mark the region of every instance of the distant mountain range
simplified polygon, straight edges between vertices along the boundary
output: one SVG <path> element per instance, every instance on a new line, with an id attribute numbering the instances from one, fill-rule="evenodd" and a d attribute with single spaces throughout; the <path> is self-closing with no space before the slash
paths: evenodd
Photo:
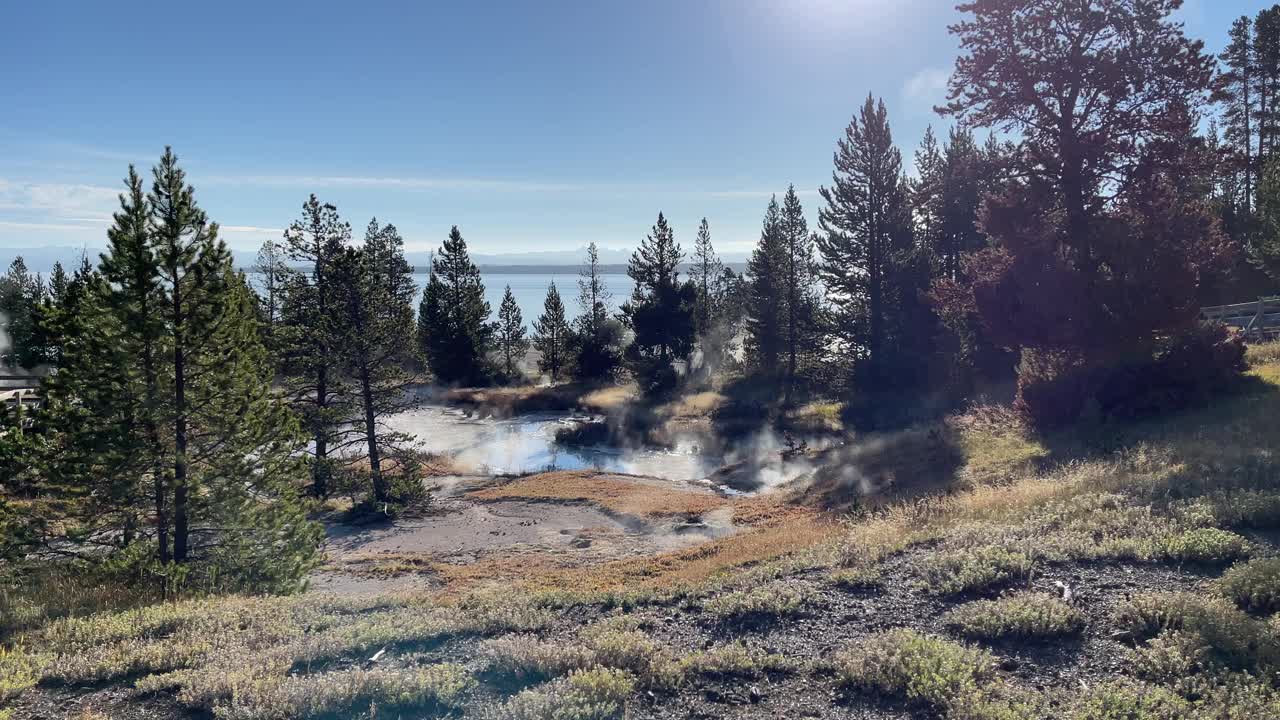
<path id="1" fill-rule="evenodd" d="M 503 253 L 499 254 L 473 253 L 471 258 L 481 269 L 491 272 L 524 273 L 537 273 L 575 271 L 579 268 L 585 255 L 585 248 L 574 250 L 555 250 Z M 96 265 L 103 248 L 62 247 L 0 248 L 0 272 L 7 268 L 15 257 L 21 256 L 31 271 L 47 274 L 58 261 L 69 271 L 78 266 L 83 253 Z M 606 272 L 624 272 L 631 250 L 603 248 L 599 252 L 601 265 Z M 405 258 L 415 267 L 424 271 L 429 267 L 432 253 L 427 251 L 408 251 Z M 257 251 L 232 251 L 236 267 L 249 268 L 256 262 Z M 722 260 L 731 267 L 739 270 L 746 259 L 746 253 L 722 254 Z"/>

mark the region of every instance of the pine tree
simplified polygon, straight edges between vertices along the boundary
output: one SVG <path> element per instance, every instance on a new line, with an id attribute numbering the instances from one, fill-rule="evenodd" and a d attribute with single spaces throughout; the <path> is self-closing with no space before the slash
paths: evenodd
<path id="1" fill-rule="evenodd" d="M 497 334 L 499 346 L 504 362 L 504 374 L 508 381 L 516 377 L 517 364 L 529 347 L 521 311 L 516 301 L 509 285 L 507 285 L 498 312 Z"/>
<path id="2" fill-rule="evenodd" d="M 412 277 L 413 269 L 404 256 L 403 240 L 394 225 L 379 226 L 375 218 L 367 227 L 363 246 L 359 250 L 347 249 L 334 260 L 334 280 L 342 290 L 341 316 L 347 329 L 342 341 L 344 358 L 343 371 L 355 380 L 359 409 L 351 423 L 356 443 L 345 454 L 348 461 L 364 458 L 368 463 L 374 503 L 394 501 L 383 463 L 390 451 L 402 456 L 400 472 L 409 473 L 413 469 L 407 454 L 400 451 L 409 440 L 408 436 L 385 429 L 384 417 L 408 408 L 413 403 L 406 389 L 416 379 L 409 369 L 413 352 L 413 300 L 416 290 Z"/>
<path id="3" fill-rule="evenodd" d="M 1255 71 L 1257 67 L 1253 46 L 1252 21 L 1248 16 L 1241 16 L 1233 22 L 1229 35 L 1229 43 L 1219 59 L 1226 69 L 1218 76 L 1215 98 L 1223 104 L 1224 139 L 1234 164 L 1241 172 L 1244 188 L 1242 212 L 1250 215 L 1255 181 L 1255 159 L 1253 143 L 1257 119 L 1256 103 L 1257 99 Z"/>
<path id="4" fill-rule="evenodd" d="M 962 273 L 962 260 L 965 254 L 984 247 L 987 241 L 978 228 L 978 213 L 987 170 L 986 162 L 971 133 L 959 128 L 952 128 L 944 146 L 939 148 L 930 128 L 916 154 L 916 161 L 919 177 L 909 184 L 909 200 L 912 207 L 916 242 L 927 253 L 935 275 L 959 281 Z"/>
<path id="5" fill-rule="evenodd" d="M 192 570 L 181 576 L 208 589 L 286 590 L 294 588 L 312 565 L 321 532 L 306 516 L 295 492 L 306 474 L 297 461 L 304 444 L 295 419 L 272 389 L 272 375 L 260 337 L 254 298 L 243 276 L 232 272 L 230 253 L 198 206 L 173 153 L 168 148 L 155 170 L 151 194 L 143 196 L 141 181 L 132 168 L 99 275 L 79 271 L 67 288 L 77 312 L 65 326 L 64 364 L 49 382 L 43 420 L 49 447 L 40 480 L 67 515 L 46 527 L 62 552 L 87 546 L 86 559 L 105 559 L 103 540 L 122 550 L 141 540 L 154 540 L 156 560 L 181 562 Z"/>
<path id="6" fill-rule="evenodd" d="M 782 282 L 785 306 L 784 334 L 787 353 L 787 366 L 784 402 L 789 403 L 793 395 L 801 360 L 812 357 L 820 345 L 818 329 L 818 296 L 813 254 L 814 240 L 809 233 L 801 204 L 793 186 L 789 186 L 782 205 L 779 226 L 784 262 L 782 269 Z"/>
<path id="7" fill-rule="evenodd" d="M 351 227 L 341 219 L 335 206 L 320 202 L 314 194 L 303 205 L 302 216 L 283 234 L 282 251 L 289 260 L 310 269 L 289 273 L 286 278 L 280 333 L 283 369 L 288 381 L 288 389 L 294 407 L 312 439 L 311 492 L 317 497 L 327 496 L 336 461 L 331 455 L 333 443 L 344 441 L 354 399 L 351 384 L 339 370 L 346 331 L 339 311 L 342 289 L 331 277 L 335 260 L 350 246 Z"/>
<path id="8" fill-rule="evenodd" d="M 568 365 L 571 340 L 571 330 L 566 319 L 564 305 L 553 281 L 549 286 L 544 303 L 543 314 L 535 321 L 534 328 L 533 345 L 540 354 L 539 367 L 542 372 L 547 373 L 554 384 Z"/>
<path id="9" fill-rule="evenodd" d="M 853 119 L 838 144 L 832 187 L 819 189 L 826 206 L 820 210 L 819 222 L 823 232 L 817 243 L 822 257 L 820 271 L 835 313 L 836 329 L 860 356 L 873 359 L 882 370 L 892 325 L 895 306 L 903 297 L 894 286 L 894 278 L 912 247 L 909 212 L 900 153 L 893 143 L 884 102 L 877 102 L 869 95 L 858 117 Z"/>
<path id="10" fill-rule="evenodd" d="M 261 322 L 264 333 L 264 341 L 269 349 L 275 350 L 276 331 L 282 321 L 284 298 L 290 270 L 286 264 L 283 252 L 277 242 L 269 240 L 263 243 L 258 252 L 254 269 L 260 284 L 258 292 Z"/>
<path id="11" fill-rule="evenodd" d="M 12 262 L 6 274 L 0 278 L 0 317 L 5 322 L 0 328 L 7 336 L 9 345 L 9 354 L 2 359 L 10 367 L 32 368 L 45 361 L 45 351 L 39 329 L 38 311 L 46 296 L 43 282 L 39 275 L 30 273 L 22 257 L 18 256 Z"/>
<path id="12" fill-rule="evenodd" d="M 478 384 L 489 379 L 488 355 L 495 329 L 488 319 L 491 307 L 484 299 L 484 289 L 479 270 L 470 260 L 464 239 L 455 225 L 433 260 L 431 272 L 419 311 L 418 334 L 420 346 L 431 370 L 440 382 Z"/>
<path id="13" fill-rule="evenodd" d="M 149 462 L 151 504 L 154 509 L 158 560 L 166 564 L 172 557 L 170 537 L 172 531 L 171 500 L 173 479 L 169 452 L 161 436 L 161 427 L 165 420 L 161 404 L 161 368 L 167 340 L 162 292 L 160 259 L 151 234 L 152 208 L 150 199 L 144 195 L 142 179 L 131 165 L 126 183 L 128 194 L 121 196 L 121 209 L 114 217 L 114 226 L 108 231 L 109 251 L 101 259 L 101 286 L 99 293 L 111 317 L 99 318 L 98 322 L 117 321 L 120 325 L 114 341 L 99 335 L 85 339 L 114 345 L 109 356 L 116 360 L 105 365 L 117 371 L 121 363 L 134 366 L 120 374 L 125 385 L 117 390 L 126 407 L 119 409 L 140 429 L 145 451 L 137 456 Z M 81 356 L 80 361 L 93 362 L 92 357 Z M 123 448 L 133 447 L 133 442 L 125 442 Z M 118 410 L 114 409 L 105 414 L 110 417 Z"/>
<path id="14" fill-rule="evenodd" d="M 1277 141 L 1276 135 L 1280 132 L 1280 63 L 1280 6 L 1275 5 L 1259 12 L 1254 23 L 1253 53 L 1254 67 L 1252 75 L 1257 85 L 1257 148 L 1254 173 L 1260 174 L 1272 159 Z M 1237 43 L 1233 32 L 1232 45 Z"/>
<path id="15" fill-rule="evenodd" d="M 572 365 L 577 376 L 582 379 L 593 380 L 611 377 L 620 363 L 619 345 L 621 338 L 621 329 L 618 322 L 610 317 L 609 308 L 612 296 L 602 276 L 597 245 L 593 241 L 586 249 L 586 260 L 580 270 L 578 284 L 578 303 L 582 313 L 575 319 L 576 331 L 573 338 L 576 345 L 576 360 Z"/>
<path id="16" fill-rule="evenodd" d="M 691 272 L 693 280 L 698 290 L 698 309 L 697 314 L 699 333 L 706 334 L 711 330 L 717 302 L 723 291 L 721 285 L 723 266 L 713 247 L 708 222 L 705 216 L 701 222 L 695 242 Z"/>
<path id="17" fill-rule="evenodd" d="M 749 260 L 747 268 L 746 321 L 747 336 L 746 351 L 749 364 L 766 374 L 780 375 L 779 359 L 786 350 L 784 304 L 786 296 L 784 279 L 786 256 L 781 225 L 781 210 L 775 197 L 771 198 L 766 210 L 760 239 Z"/>
<path id="18" fill-rule="evenodd" d="M 695 319 L 696 291 L 692 283 L 679 284 L 677 267 L 683 258 L 683 254 L 665 217 L 660 212 L 657 221 L 638 249 L 634 252 L 628 265 L 628 274 L 635 282 L 631 300 L 622 307 L 623 318 L 635 335 L 628 352 L 632 367 L 646 393 L 653 394 L 669 389 L 675 385 L 676 374 L 673 361 L 686 358 L 692 352 Z"/>

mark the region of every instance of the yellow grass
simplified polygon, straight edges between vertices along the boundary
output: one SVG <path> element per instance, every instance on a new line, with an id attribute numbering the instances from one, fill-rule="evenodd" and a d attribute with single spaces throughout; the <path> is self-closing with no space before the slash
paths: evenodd
<path id="1" fill-rule="evenodd" d="M 598 389 L 584 394 L 578 401 L 580 406 L 586 409 L 602 412 L 618 409 L 634 400 L 636 396 L 635 386 L 627 386 L 616 386 Z"/>
<path id="2" fill-rule="evenodd" d="M 728 400 L 725 396 L 717 392 L 711 391 L 705 391 L 696 394 L 683 396 L 659 407 L 657 411 L 659 415 L 674 418 L 698 418 L 708 416 L 720 408 Z"/>
<path id="3" fill-rule="evenodd" d="M 522 500 L 590 503 L 615 513 L 649 517 L 696 515 L 727 505 L 728 500 L 710 492 L 691 488 L 687 490 L 668 484 L 660 484 L 600 474 L 596 471 L 556 471 L 520 478 L 501 485 L 470 492 L 468 496 L 481 501 L 508 500 Z"/>

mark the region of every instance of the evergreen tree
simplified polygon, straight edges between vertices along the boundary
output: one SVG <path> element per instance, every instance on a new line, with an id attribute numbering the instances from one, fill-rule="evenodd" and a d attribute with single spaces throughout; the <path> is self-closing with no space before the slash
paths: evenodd
<path id="1" fill-rule="evenodd" d="M 646 393 L 653 394 L 672 388 L 676 381 L 675 360 L 687 358 L 692 351 L 694 334 L 696 291 L 692 283 L 679 284 L 677 267 L 683 258 L 683 254 L 665 217 L 660 212 L 657 222 L 632 256 L 628 266 L 628 274 L 635 283 L 631 300 L 621 308 L 624 320 L 634 332 L 634 339 L 628 349 L 631 366 Z"/>
<path id="2" fill-rule="evenodd" d="M 86 267 L 86 258 L 68 290 L 70 298 L 46 319 L 61 337 L 59 370 L 42 384 L 45 404 L 40 417 L 48 443 L 32 494 L 53 500 L 40 514 L 47 523 L 40 531 L 46 542 L 108 537 L 115 539 L 110 549 L 124 550 L 140 539 L 150 525 L 155 559 L 164 564 L 172 559 L 171 533 L 172 455 L 161 438 L 160 369 L 164 349 L 158 264 L 149 242 L 150 209 L 139 174 L 130 166 L 126 187 L 108 234 L 108 252 L 102 256 L 102 275 Z"/>
<path id="3" fill-rule="evenodd" d="M 861 359 L 872 361 L 864 379 L 871 388 L 880 384 L 894 365 L 889 346 L 895 339 L 902 320 L 901 309 L 904 300 L 909 300 L 911 288 L 900 287 L 913 256 L 909 209 L 900 153 L 894 145 L 884 104 L 868 95 L 859 117 L 853 119 L 838 144 L 832 187 L 819 189 L 827 205 L 820 210 L 819 220 L 823 233 L 817 242 L 822 258 L 820 269 L 835 315 L 836 330 Z"/>
<path id="4" fill-rule="evenodd" d="M 287 259 L 307 269 L 287 274 L 280 327 L 282 363 L 293 405 L 312 439 L 311 492 L 318 497 L 327 496 L 336 461 L 331 455 L 332 445 L 345 440 L 353 402 L 351 383 L 339 370 L 347 331 L 340 311 L 343 289 L 332 278 L 334 261 L 350 246 L 351 227 L 340 218 L 335 206 L 320 202 L 314 194 L 303 205 L 302 216 L 283 235 L 282 250 Z"/>
<path id="5" fill-rule="evenodd" d="M 148 464 L 144 470 L 151 478 L 150 496 L 155 518 L 157 559 L 166 564 L 172 557 L 170 538 L 172 531 L 171 499 L 173 483 L 171 456 L 161 434 L 163 426 L 161 372 L 168 337 L 163 310 L 165 301 L 161 287 L 161 265 L 151 231 L 152 213 L 151 200 L 144 195 L 142 179 L 131 165 L 126 182 L 128 193 L 120 198 L 121 210 L 115 214 L 113 227 L 108 231 L 109 250 L 101 259 L 101 285 L 96 289 L 110 315 L 96 320 L 100 323 L 118 322 L 119 326 L 105 336 L 90 333 L 92 324 L 65 334 L 85 336 L 86 349 L 101 350 L 92 343 L 113 343 L 105 367 L 118 373 L 122 382 L 107 384 L 118 389 L 118 398 L 125 406 L 98 413 L 110 419 L 118 413 L 130 418 L 129 424 L 141 430 L 139 437 L 117 438 L 127 450 L 140 441 L 145 451 L 135 456 Z M 113 398 L 101 398 L 95 407 L 109 407 Z M 93 363 L 92 352 L 78 360 Z M 79 322 L 74 313 L 67 313 L 71 323 Z M 86 309 L 86 318 L 92 318 L 91 307 Z M 94 367 L 90 377 L 101 371 Z"/>
<path id="6" fill-rule="evenodd" d="M 261 323 L 264 333 L 264 342 L 270 350 L 275 350 L 276 331 L 283 318 L 283 309 L 285 290 L 288 283 L 289 269 L 285 262 L 285 258 L 280 246 L 277 242 L 269 240 L 263 243 L 258 252 L 254 269 L 260 284 L 258 293 Z"/>
<path id="7" fill-rule="evenodd" d="M 432 262 L 432 269 L 419 311 L 418 341 L 431 370 L 439 382 L 478 384 L 489 379 L 488 355 L 496 327 L 488 321 L 490 306 L 484 299 L 484 290 L 479 270 L 470 260 L 464 239 L 455 225 Z"/>
<path id="8" fill-rule="evenodd" d="M 9 346 L 7 355 L 3 359 L 8 367 L 32 368 L 45 361 L 45 351 L 39 329 L 38 318 L 39 308 L 45 298 L 44 284 L 40 276 L 29 272 L 22 257 L 18 256 L 12 262 L 6 274 L 0 278 L 0 322 L 4 323 L 0 329 L 7 337 Z"/>
<path id="9" fill-rule="evenodd" d="M 497 335 L 500 349 L 504 362 L 504 374 L 508 381 L 515 377 L 518 363 L 528 348 L 530 342 L 525 338 L 526 333 L 521 312 L 509 285 L 507 285 L 498 312 Z"/>
<path id="10" fill-rule="evenodd" d="M 78 309 L 67 326 L 63 366 L 47 386 L 47 404 L 42 416 L 50 448 L 40 478 L 68 515 L 48 528 L 62 551 L 88 545 L 90 559 L 104 558 L 102 542 L 123 550 L 142 540 L 154 540 L 156 560 L 182 562 L 192 570 L 182 576 L 211 589 L 291 590 L 312 565 L 320 535 L 319 527 L 307 521 L 295 491 L 305 475 L 297 460 L 303 444 L 295 419 L 273 391 L 252 294 L 242 275 L 232 272 L 230 254 L 197 204 L 173 153 L 168 149 L 155 169 L 152 193 L 143 197 L 141 181 L 132 169 L 98 277 L 78 273 L 68 288 Z"/>
<path id="11" fill-rule="evenodd" d="M 393 225 L 380 226 L 375 218 L 368 225 L 363 245 L 359 250 L 347 249 L 335 259 L 334 277 L 342 292 L 341 313 L 347 332 L 342 342 L 345 361 L 343 369 L 357 385 L 359 410 L 351 424 L 354 433 L 352 450 L 364 450 L 344 453 L 349 461 L 364 458 L 368 463 L 374 503 L 384 503 L 394 500 L 384 465 L 389 453 L 401 455 L 400 473 L 410 475 L 414 469 L 406 453 L 400 451 L 410 438 L 404 434 L 387 430 L 382 420 L 389 415 L 402 411 L 413 403 L 406 389 L 416 378 L 408 370 L 413 354 L 413 300 L 416 290 L 412 277 L 413 269 L 404 256 L 402 237 Z M 350 441 L 342 443 L 344 451 Z"/>
<path id="12" fill-rule="evenodd" d="M 782 280 L 785 309 L 784 335 L 787 353 L 787 365 L 784 401 L 789 403 L 792 398 L 801 360 L 810 360 L 821 347 L 818 312 L 819 299 L 814 261 L 814 239 L 809 233 L 801 204 L 793 186 L 789 186 L 782 205 L 779 226 L 784 257 Z"/>
<path id="13" fill-rule="evenodd" d="M 1271 160 L 1275 151 L 1280 123 L 1280 5 L 1274 5 L 1259 12 L 1254 22 L 1253 55 L 1254 66 L 1251 74 L 1257 85 L 1257 117 L 1258 135 L 1255 165 L 1255 173 L 1259 173 Z M 1234 31 L 1231 40 L 1233 46 L 1237 45 Z"/>
<path id="14" fill-rule="evenodd" d="M 49 301 L 55 305 L 62 304 L 66 298 L 71 280 L 60 261 L 55 261 L 50 274 L 50 278 L 48 283 Z"/>
<path id="15" fill-rule="evenodd" d="M 604 379 L 613 376 L 621 361 L 620 347 L 622 332 L 618 322 L 610 317 L 609 308 L 612 296 L 602 276 L 597 245 L 593 242 L 588 245 L 586 259 L 581 269 L 578 284 L 578 303 L 583 313 L 575 319 L 576 331 L 573 338 L 576 345 L 576 358 L 573 364 L 577 377 L 588 380 Z"/>
<path id="16" fill-rule="evenodd" d="M 556 382 L 564 371 L 568 363 L 572 332 L 566 319 L 564 305 L 553 281 L 549 286 L 544 303 L 543 314 L 535 321 L 534 328 L 533 345 L 540 354 L 539 367 L 541 371 L 548 374 L 552 382 Z"/>
<path id="17" fill-rule="evenodd" d="M 693 280 L 698 290 L 697 320 L 700 334 L 705 334 L 711 331 L 717 303 L 723 291 L 721 284 L 723 271 L 723 265 L 713 247 L 707 219 L 704 217 L 701 222 L 695 242 L 691 272 Z"/>
<path id="18" fill-rule="evenodd" d="M 1215 98 L 1223 104 L 1224 140 L 1235 167 L 1241 174 L 1243 190 L 1241 211 L 1248 216 L 1251 212 L 1255 182 L 1255 157 L 1253 145 L 1257 119 L 1257 79 L 1254 74 L 1257 66 L 1253 45 L 1252 22 L 1248 16 L 1240 16 L 1233 24 L 1229 34 L 1229 43 L 1219 59 L 1226 69 L 1219 75 Z"/>
<path id="19" fill-rule="evenodd" d="M 773 375 L 780 375 L 779 361 L 786 349 L 785 322 L 785 275 L 786 256 L 781 223 L 781 210 L 775 195 L 766 208 L 760 239 L 748 262 L 747 271 L 746 314 L 746 351 L 749 364 L 759 371 Z"/>

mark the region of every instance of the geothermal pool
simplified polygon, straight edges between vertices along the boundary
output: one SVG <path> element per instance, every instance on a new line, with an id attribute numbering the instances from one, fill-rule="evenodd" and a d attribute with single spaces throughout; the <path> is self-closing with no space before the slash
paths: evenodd
<path id="1" fill-rule="evenodd" d="M 723 463 L 723 458 L 703 453 L 693 442 L 683 443 L 672 449 L 649 447 L 623 449 L 606 446 L 561 446 L 554 441 L 557 429 L 592 419 L 589 415 L 567 415 L 559 413 L 534 413 L 501 419 L 473 416 L 458 408 L 434 405 L 424 405 L 387 418 L 387 424 L 393 430 L 415 435 L 425 450 L 449 455 L 462 465 L 484 474 L 515 474 L 553 470 L 595 469 L 685 481 L 704 479 Z"/>

